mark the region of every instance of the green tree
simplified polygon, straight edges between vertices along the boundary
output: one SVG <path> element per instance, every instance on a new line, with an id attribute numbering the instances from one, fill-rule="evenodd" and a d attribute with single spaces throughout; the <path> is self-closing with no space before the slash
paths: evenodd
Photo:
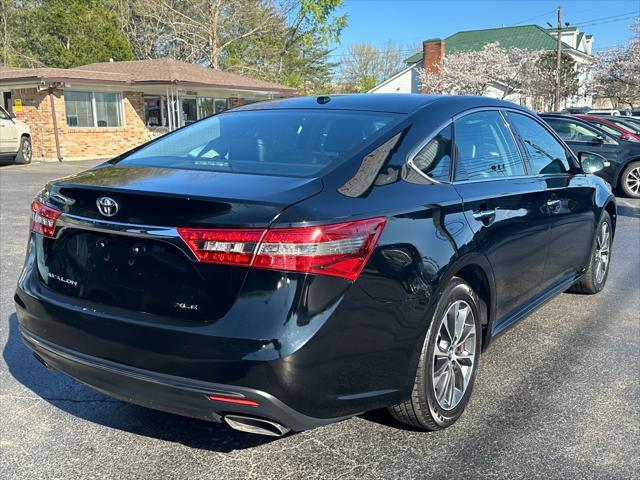
<path id="1" fill-rule="evenodd" d="M 340 33 L 346 25 L 346 15 L 338 12 L 344 0 L 106 0 L 111 3 L 118 17 L 121 28 L 126 34 L 137 58 L 162 58 L 167 57 L 255 77 L 295 87 L 302 92 L 320 91 L 330 80 L 333 66 L 329 60 L 331 45 L 339 41 Z"/>
<path id="2" fill-rule="evenodd" d="M 557 56 L 556 52 L 549 51 L 541 54 L 535 64 L 533 72 L 529 76 L 524 83 L 523 90 L 530 95 L 534 97 L 537 108 L 541 110 L 549 110 L 553 108 L 555 91 Z M 560 80 L 560 96 L 565 102 L 579 93 L 580 85 L 578 78 L 576 63 L 570 54 L 563 51 L 561 57 Z"/>
<path id="3" fill-rule="evenodd" d="M 115 14 L 101 0 L 42 0 L 31 4 L 29 8 L 25 8 L 22 2 L 10 2 L 9 9 L 13 8 L 14 15 L 9 15 L 10 21 L 8 26 L 11 40 L 10 51 L 19 53 L 7 56 L 7 64 L 22 66 L 42 66 L 66 68 L 97 62 L 109 61 L 112 57 L 115 60 L 129 60 L 134 58 L 129 42 L 119 27 Z"/>

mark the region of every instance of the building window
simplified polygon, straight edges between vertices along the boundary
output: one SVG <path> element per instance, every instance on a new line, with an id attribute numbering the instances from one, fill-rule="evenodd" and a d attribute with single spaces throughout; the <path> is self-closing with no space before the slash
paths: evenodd
<path id="1" fill-rule="evenodd" d="M 146 127 L 155 127 L 168 126 L 168 122 L 166 106 L 167 104 L 166 97 L 157 95 L 156 96 L 150 95 L 144 95 L 145 121 Z"/>
<path id="2" fill-rule="evenodd" d="M 227 98 L 202 97 L 198 97 L 198 120 L 221 112 L 227 110 Z"/>
<path id="3" fill-rule="evenodd" d="M 97 128 L 110 127 L 122 127 L 122 98 L 120 93 L 96 92 L 68 91 L 66 89 L 64 93 L 67 125 L 70 127 L 93 127 Z"/>

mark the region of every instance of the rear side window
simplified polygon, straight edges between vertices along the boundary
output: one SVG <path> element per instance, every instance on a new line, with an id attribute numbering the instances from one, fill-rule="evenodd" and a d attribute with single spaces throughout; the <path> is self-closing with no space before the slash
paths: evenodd
<path id="1" fill-rule="evenodd" d="M 327 110 L 282 109 L 277 110 L 242 111 L 223 113 L 206 119 L 170 134 L 118 161 L 118 165 L 130 165 L 203 170 L 207 171 L 304 177 L 317 175 L 341 161 L 347 152 L 364 141 L 371 139 L 403 119 L 403 114 L 353 111 Z"/>
<path id="2" fill-rule="evenodd" d="M 496 111 L 488 111 L 470 114 L 454 122 L 456 154 L 455 177 L 456 181 L 501 178 L 525 174 L 524 166 L 516 144 L 501 115 Z"/>
<path id="3" fill-rule="evenodd" d="M 571 160 L 568 153 L 563 146 L 544 127 L 534 120 L 524 115 L 509 112 L 507 115 L 509 121 L 517 132 L 525 146 L 527 152 L 532 164 L 534 174 L 565 173 L 570 171 Z"/>
<path id="4" fill-rule="evenodd" d="M 443 181 L 449 181 L 450 177 L 452 142 L 452 126 L 450 125 L 441 131 L 424 146 L 413 158 L 412 164 L 423 173 L 436 180 Z"/>

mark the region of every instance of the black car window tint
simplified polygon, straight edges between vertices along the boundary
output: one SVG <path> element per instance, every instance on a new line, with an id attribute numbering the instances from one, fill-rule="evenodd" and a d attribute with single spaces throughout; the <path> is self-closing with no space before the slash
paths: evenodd
<path id="1" fill-rule="evenodd" d="M 562 173 L 570 172 L 571 161 L 569 155 L 562 144 L 555 139 L 552 134 L 536 121 L 524 115 L 509 112 L 507 118 L 517 132 L 525 146 L 533 167 L 533 174 Z"/>
<path id="2" fill-rule="evenodd" d="M 413 165 L 423 173 L 436 180 L 443 181 L 448 181 L 450 178 L 451 156 L 452 148 L 452 126 L 450 125 L 442 130 L 423 147 L 413 158 Z"/>
<path id="3" fill-rule="evenodd" d="M 485 111 L 471 114 L 455 121 L 456 171 L 455 177 L 456 181 L 485 179 L 524 175 L 525 171 L 520 154 L 513 138 L 498 111 Z"/>
<path id="4" fill-rule="evenodd" d="M 222 113 L 205 119 L 170 134 L 133 152 L 118 161 L 119 165 L 129 165 L 202 170 L 217 172 L 305 177 L 320 176 L 343 161 L 350 160 L 349 152 L 356 151 L 359 145 L 372 140 L 403 119 L 404 115 L 395 113 L 337 110 L 291 109 L 276 109 L 260 111 L 239 111 Z"/>

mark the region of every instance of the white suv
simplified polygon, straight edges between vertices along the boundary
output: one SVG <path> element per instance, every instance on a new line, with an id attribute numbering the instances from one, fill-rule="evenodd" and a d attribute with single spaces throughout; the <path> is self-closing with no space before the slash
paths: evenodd
<path id="1" fill-rule="evenodd" d="M 0 159 L 12 159 L 17 163 L 23 164 L 30 163 L 32 158 L 32 147 L 30 130 L 27 124 L 15 118 L 0 106 Z"/>

